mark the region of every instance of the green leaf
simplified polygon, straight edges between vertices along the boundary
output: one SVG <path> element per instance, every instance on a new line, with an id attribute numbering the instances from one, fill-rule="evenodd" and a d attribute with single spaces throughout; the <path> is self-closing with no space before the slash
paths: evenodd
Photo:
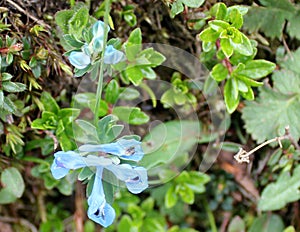
<path id="1" fill-rule="evenodd" d="M 295 12 L 295 8 L 289 0 L 259 0 L 265 7 L 258 7 L 260 6 L 250 8 L 249 12 L 245 15 L 244 22 L 244 26 L 249 32 L 251 34 L 255 32 L 261 31 L 267 36 L 271 38 L 281 38 L 282 31 L 284 27 L 285 20 L 290 20 Z"/>
<path id="2" fill-rule="evenodd" d="M 25 185 L 22 177 L 18 169 L 14 168 L 15 167 L 11 167 L 4 170 L 1 175 L 1 182 L 5 189 L 12 194 L 17 198 L 19 198 L 22 196 L 25 189 Z"/>
<path id="3" fill-rule="evenodd" d="M 167 208 L 171 208 L 175 206 L 178 200 L 178 196 L 176 192 L 175 191 L 174 185 L 172 185 L 168 190 L 166 193 L 165 198 L 165 207 Z"/>
<path id="4" fill-rule="evenodd" d="M 300 172 L 300 164 L 295 169 L 292 176 L 288 171 L 281 173 L 278 179 L 273 183 L 267 185 L 263 191 L 260 199 L 258 203 L 258 208 L 263 211 L 278 210 L 284 207 L 291 202 L 298 201 L 300 198 L 300 190 L 299 192 L 300 184 L 300 178 L 299 180 Z"/>
<path id="5" fill-rule="evenodd" d="M 210 74 L 216 81 L 221 81 L 225 79 L 228 75 L 228 70 L 223 64 L 219 63 L 215 65 L 212 70 Z"/>
<path id="6" fill-rule="evenodd" d="M 170 164 L 174 158 L 182 155 L 191 150 L 200 138 L 201 124 L 197 121 L 188 121 L 183 120 L 179 121 L 170 121 L 166 123 L 162 123 L 150 130 L 149 134 L 146 135 L 143 140 L 143 148 L 145 155 L 141 161 L 140 160 L 140 165 L 148 169 L 156 166 L 160 164 Z"/>
<path id="7" fill-rule="evenodd" d="M 259 217 L 255 219 L 253 223 L 249 229 L 248 232 L 282 232 L 284 229 L 284 224 L 281 217 L 275 214 L 270 214 L 272 215 L 266 214 L 264 214 Z"/>
<path id="8" fill-rule="evenodd" d="M 171 18 L 173 18 L 178 14 L 182 12 L 183 12 L 184 8 L 184 7 L 181 0 L 176 0 L 178 1 L 173 2 L 171 6 Z"/>
<path id="9" fill-rule="evenodd" d="M 250 41 L 247 37 L 247 36 L 240 32 L 238 32 L 242 39 L 242 42 L 240 43 L 236 43 L 232 42 L 231 45 L 233 46 L 234 50 L 241 54 L 246 56 L 250 56 L 252 55 L 254 51 L 252 45 Z"/>
<path id="10" fill-rule="evenodd" d="M 117 100 L 119 96 L 120 90 L 120 88 L 118 82 L 114 79 L 110 81 L 106 87 L 105 97 L 106 101 L 112 104 L 114 104 Z"/>
<path id="11" fill-rule="evenodd" d="M 69 20 L 73 17 L 74 13 L 74 11 L 72 10 L 60 10 L 62 11 L 58 11 L 55 15 L 55 19 L 56 23 L 60 28 L 64 34 L 67 34 L 69 30 L 69 23 L 68 25 Z"/>
<path id="12" fill-rule="evenodd" d="M 215 16 L 217 20 L 224 20 L 227 14 L 227 6 L 223 3 L 217 3 L 215 4 L 214 4 L 210 11 L 211 11 L 212 16 Z"/>
<path id="13" fill-rule="evenodd" d="M 230 28 L 230 24 L 227 22 L 220 20 L 212 20 L 214 21 L 209 21 L 209 23 L 208 23 L 211 28 L 215 31 L 219 31 L 220 32 L 228 28 L 229 26 Z"/>
<path id="14" fill-rule="evenodd" d="M 205 1 L 206 0 L 181 0 L 182 2 L 183 3 L 187 6 L 193 8 L 197 8 L 201 6 Z"/>
<path id="15" fill-rule="evenodd" d="M 178 189 L 178 193 L 181 197 L 182 201 L 188 204 L 193 204 L 194 202 L 195 196 L 193 190 L 188 187 L 189 186 L 184 183 L 180 185 L 175 186 L 177 187 L 175 188 Z"/>
<path id="16" fill-rule="evenodd" d="M 242 75 L 238 75 L 234 74 L 233 76 L 237 79 L 243 82 L 248 86 L 258 87 L 263 85 L 263 83 L 261 82 L 255 81 L 247 77 Z"/>
<path id="17" fill-rule="evenodd" d="M 146 58 L 148 62 L 147 64 L 151 66 L 151 67 L 155 67 L 162 64 L 166 59 L 162 54 L 156 51 L 152 48 L 146 48 L 148 49 L 144 49 L 141 53 L 140 51 L 139 57 L 144 57 Z"/>
<path id="18" fill-rule="evenodd" d="M 16 104 L 15 106 L 14 102 L 11 102 L 13 101 L 9 99 L 11 98 L 5 97 L 4 100 L 3 105 L 3 109 L 11 113 L 14 113 L 17 109 Z"/>
<path id="19" fill-rule="evenodd" d="M 21 92 L 25 90 L 26 89 L 26 85 L 21 83 L 15 82 L 6 81 L 2 82 L 2 84 L 3 90 L 11 93 L 17 92 Z"/>
<path id="20" fill-rule="evenodd" d="M 221 38 L 220 43 L 221 48 L 224 53 L 227 56 L 225 57 L 230 57 L 233 53 L 233 48 L 231 44 L 229 39 L 225 38 Z"/>
<path id="21" fill-rule="evenodd" d="M 116 108 L 115 106 L 112 113 L 118 117 L 121 120 L 130 124 L 135 125 L 140 125 L 148 122 L 150 117 L 143 112 L 142 112 L 140 108 L 136 107 L 118 106 Z"/>
<path id="22" fill-rule="evenodd" d="M 50 95 L 51 94 L 45 91 L 44 90 L 41 96 L 41 101 L 43 104 L 45 112 L 46 111 L 53 112 L 51 113 L 58 114 L 60 108 L 59 108 L 58 104 L 57 104 L 55 99 Z"/>
<path id="23" fill-rule="evenodd" d="M 65 34 L 67 35 L 63 35 L 63 39 L 72 47 L 80 49 L 84 44 L 84 43 L 80 41 L 72 35 L 70 34 Z"/>
<path id="24" fill-rule="evenodd" d="M 11 79 L 13 76 L 9 73 L 4 72 L 2 73 L 1 74 L 2 78 L 2 82 L 11 80 Z"/>
<path id="25" fill-rule="evenodd" d="M 300 10 L 298 10 L 296 14 L 291 17 L 288 24 L 287 25 L 287 31 L 290 36 L 294 38 L 300 39 L 300 29 L 299 31 L 300 23 Z"/>
<path id="26" fill-rule="evenodd" d="M 246 231 L 246 228 L 245 223 L 239 216 L 235 216 L 230 222 L 228 228 L 228 232 L 242 232 Z"/>
<path id="27" fill-rule="evenodd" d="M 127 41 L 125 45 L 125 50 L 126 56 L 129 61 L 133 61 L 139 52 L 141 51 L 142 47 L 141 42 L 142 44 L 142 36 L 140 28 L 137 28 L 131 32 Z"/>
<path id="28" fill-rule="evenodd" d="M 220 32 L 218 32 L 209 27 L 209 28 L 206 29 L 202 31 L 199 35 L 200 40 L 206 42 L 213 42 L 213 43 L 218 39 Z"/>
<path id="29" fill-rule="evenodd" d="M 144 77 L 144 75 L 141 69 L 139 68 L 141 67 L 135 66 L 128 66 L 125 71 L 126 75 L 129 79 L 134 85 L 139 85 L 143 79 Z"/>
<path id="30" fill-rule="evenodd" d="M 275 68 L 277 66 L 273 63 L 266 60 L 251 60 L 246 63 L 245 64 L 245 68 L 237 73 L 248 77 L 252 79 L 258 79 L 266 76 L 272 72 Z"/>
<path id="31" fill-rule="evenodd" d="M 0 204 L 9 204 L 15 202 L 17 199 L 17 197 L 6 188 L 2 189 L 0 191 Z"/>
<path id="32" fill-rule="evenodd" d="M 257 143 L 261 143 L 266 140 L 284 134 L 284 128 L 289 125 L 291 134 L 297 142 L 300 137 L 300 112 L 299 108 L 300 100 L 300 76 L 290 71 L 284 70 L 280 71 L 275 71 L 272 77 L 274 85 L 273 89 L 269 87 L 261 87 L 259 97 L 255 102 L 247 102 L 247 103 L 242 112 L 242 117 L 245 122 L 246 131 L 251 134 L 253 139 L 257 140 Z"/>
<path id="33" fill-rule="evenodd" d="M 234 112 L 237 107 L 239 103 L 238 89 L 236 81 L 234 78 L 230 78 L 226 83 L 224 89 L 224 96 L 226 107 L 228 111 L 230 114 Z"/>
<path id="34" fill-rule="evenodd" d="M 240 13 L 238 9 L 234 8 L 229 12 L 228 16 L 228 20 L 233 24 L 230 25 L 236 28 L 239 29 L 242 27 L 243 23 L 243 17 L 241 13 Z"/>
<path id="35" fill-rule="evenodd" d="M 80 110 L 75 108 L 64 108 L 60 110 L 59 109 L 58 118 L 62 120 L 65 125 L 74 121 L 74 119 L 75 119 L 79 116 L 80 112 Z"/>
<path id="36" fill-rule="evenodd" d="M 88 8 L 84 7 L 81 7 L 72 17 L 68 22 L 69 26 L 69 33 L 73 35 L 77 38 L 81 38 L 82 36 L 82 32 L 85 28 L 88 22 L 89 18 L 89 12 Z"/>
<path id="37" fill-rule="evenodd" d="M 117 228 L 117 232 L 131 232 L 134 227 L 133 228 L 133 223 L 131 219 L 128 215 L 123 215 L 119 223 Z"/>
<path id="38" fill-rule="evenodd" d="M 0 109 L 2 109 L 4 104 L 4 94 L 2 90 L 0 90 Z"/>

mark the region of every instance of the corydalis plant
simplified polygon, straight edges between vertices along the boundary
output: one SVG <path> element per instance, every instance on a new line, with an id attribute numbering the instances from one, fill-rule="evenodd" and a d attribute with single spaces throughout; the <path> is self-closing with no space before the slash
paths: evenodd
<path id="1" fill-rule="evenodd" d="M 104 47 L 104 39 L 106 38 L 105 34 L 107 34 L 110 30 L 109 26 L 104 24 L 105 23 L 99 20 L 92 27 L 90 31 L 92 37 L 85 41 L 79 49 L 71 51 L 65 54 L 69 56 L 70 63 L 78 70 L 89 70 L 96 63 L 102 58 L 103 59 L 105 64 L 117 64 L 125 58 L 123 52 L 116 50 L 112 45 L 108 45 L 105 49 Z M 103 58 L 101 55 L 104 48 L 105 50 Z"/>
<path id="2" fill-rule="evenodd" d="M 113 223 L 115 216 L 115 212 L 111 205 L 107 203 L 103 188 L 102 179 L 104 169 L 112 173 L 119 180 L 124 183 L 129 191 L 135 194 L 140 193 L 148 187 L 147 169 L 135 165 L 136 163 L 142 159 L 144 153 L 141 147 L 141 143 L 133 139 L 128 140 L 124 139 L 121 139 L 113 143 L 96 145 L 90 144 L 86 144 L 79 147 L 79 151 L 66 151 L 68 152 L 59 151 L 54 154 L 55 158 L 51 167 L 52 174 L 56 179 L 60 179 L 67 175 L 69 171 L 85 167 L 89 167 L 94 170 L 95 174 L 93 179 L 89 180 L 92 181 L 94 178 L 93 188 L 88 198 L 88 217 L 92 220 L 106 227 Z"/>

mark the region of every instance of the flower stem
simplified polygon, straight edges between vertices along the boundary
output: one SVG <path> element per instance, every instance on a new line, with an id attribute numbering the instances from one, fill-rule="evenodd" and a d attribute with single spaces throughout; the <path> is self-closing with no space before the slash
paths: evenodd
<path id="1" fill-rule="evenodd" d="M 105 26 L 104 29 L 103 43 L 102 58 L 100 61 L 100 65 L 98 82 L 97 86 L 96 99 L 94 114 L 95 114 L 94 119 L 95 126 L 98 120 L 98 113 L 100 105 L 102 94 L 103 81 L 104 71 L 104 55 L 106 47 L 107 40 L 108 34 L 108 30 L 106 26 Z M 105 0 L 105 8 L 104 21 L 105 25 L 107 25 L 108 25 L 108 20 L 110 9 L 110 0 Z"/>
<path id="2" fill-rule="evenodd" d="M 217 228 L 215 221 L 214 215 L 213 214 L 209 206 L 206 198 L 203 198 L 203 203 L 205 210 L 207 214 L 211 229 L 212 232 L 216 232 L 218 231 Z"/>

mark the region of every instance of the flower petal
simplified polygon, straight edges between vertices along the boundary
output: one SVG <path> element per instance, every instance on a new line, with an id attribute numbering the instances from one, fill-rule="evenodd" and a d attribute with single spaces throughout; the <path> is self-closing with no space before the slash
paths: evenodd
<path id="1" fill-rule="evenodd" d="M 96 38 L 105 36 L 104 35 L 104 33 L 105 23 L 102 21 L 99 20 L 93 25 L 92 30 L 93 36 Z M 108 33 L 110 29 L 108 25 L 106 25 L 107 29 L 107 31 Z"/>
<path id="2" fill-rule="evenodd" d="M 104 63 L 107 64 L 116 64 L 123 60 L 125 58 L 124 53 L 120 51 L 115 49 L 112 45 L 108 45 L 106 48 L 104 55 Z"/>
<path id="3" fill-rule="evenodd" d="M 133 139 L 128 140 L 124 139 L 121 139 L 117 141 L 118 142 L 107 144 L 93 145 L 89 144 L 83 145 L 79 147 L 79 151 L 86 152 L 94 152 L 99 151 L 107 153 L 118 156 L 122 159 L 127 160 L 137 161 L 141 160 L 144 155 L 144 153 L 141 146 L 141 142 L 138 141 Z"/>
<path id="4" fill-rule="evenodd" d="M 92 155 L 90 155 L 86 157 L 81 156 L 80 154 L 73 151 L 66 151 L 68 152 L 59 151 L 54 154 L 55 158 L 52 164 L 51 169 L 52 174 L 55 179 L 59 179 L 62 178 L 67 175 L 70 169 L 76 169 L 81 168 L 87 166 L 104 166 L 113 164 L 112 160 L 104 157 L 100 157 Z"/>
<path id="5" fill-rule="evenodd" d="M 71 64 L 78 69 L 83 69 L 87 67 L 91 62 L 91 60 L 89 56 L 82 52 L 74 51 L 70 53 L 69 59 Z"/>
<path id="6" fill-rule="evenodd" d="M 144 190 L 148 187 L 148 182 L 147 171 L 145 168 L 141 167 L 133 167 L 128 164 L 123 164 L 119 165 L 111 165 L 104 167 L 107 169 L 111 171 L 119 180 L 124 181 L 129 191 L 135 194 L 141 193 Z"/>
<path id="7" fill-rule="evenodd" d="M 115 210 L 106 202 L 103 188 L 102 183 L 102 179 L 103 167 L 98 166 L 96 174 L 93 187 L 92 192 L 88 199 L 88 206 L 89 204 L 88 212 L 88 216 L 89 218 L 97 223 L 101 224 L 102 226 L 106 227 L 112 224 L 114 220 L 116 213 L 115 215 Z"/>
<path id="8" fill-rule="evenodd" d="M 83 157 L 79 154 L 73 151 L 66 151 L 68 152 L 59 151 L 54 154 L 55 158 L 52 164 L 51 169 L 52 174 L 55 179 L 59 179 L 64 177 L 68 173 L 70 169 L 75 169 L 80 168 L 86 166 L 86 164 Z"/>

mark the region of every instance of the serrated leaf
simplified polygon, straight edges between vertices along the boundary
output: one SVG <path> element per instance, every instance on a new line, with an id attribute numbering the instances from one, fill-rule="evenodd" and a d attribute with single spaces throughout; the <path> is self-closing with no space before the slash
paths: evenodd
<path id="1" fill-rule="evenodd" d="M 201 6 L 204 2 L 206 0 L 181 0 L 182 2 L 183 3 L 187 6 L 193 8 L 197 8 Z"/>
<path id="2" fill-rule="evenodd" d="M 300 136 L 300 112 L 299 108 L 300 100 L 300 76 L 290 71 L 284 70 L 274 72 L 272 77 L 274 85 L 274 89 L 267 87 L 261 87 L 259 97 L 255 102 L 247 102 L 242 112 L 242 118 L 244 119 L 247 132 L 251 134 L 253 139 L 257 140 L 257 143 L 261 143 L 266 140 L 284 134 L 284 129 L 286 126 L 290 126 L 290 131 L 295 140 L 298 140 Z"/>
<path id="3" fill-rule="evenodd" d="M 271 38 L 276 38 L 274 37 L 280 38 L 282 33 L 283 28 L 286 20 L 292 17 L 295 10 L 294 6 L 291 4 L 289 0 L 259 0 L 265 7 L 254 7 L 250 8 L 249 12 L 245 15 L 244 20 L 244 27 L 251 33 L 261 31 L 265 33 L 265 35 Z"/>
<path id="4" fill-rule="evenodd" d="M 266 186 L 261 195 L 261 197 L 258 203 L 258 208 L 263 211 L 278 210 L 284 207 L 291 202 L 298 201 L 300 198 L 300 178 L 299 180 L 300 172 L 300 164 L 295 169 L 292 176 L 289 172 L 282 172 L 277 180 L 277 181 Z"/>
<path id="5" fill-rule="evenodd" d="M 300 10 L 298 10 L 296 14 L 292 16 L 287 25 L 287 31 L 290 36 L 295 38 L 300 39 L 300 29 L 299 31 L 300 25 Z"/>

